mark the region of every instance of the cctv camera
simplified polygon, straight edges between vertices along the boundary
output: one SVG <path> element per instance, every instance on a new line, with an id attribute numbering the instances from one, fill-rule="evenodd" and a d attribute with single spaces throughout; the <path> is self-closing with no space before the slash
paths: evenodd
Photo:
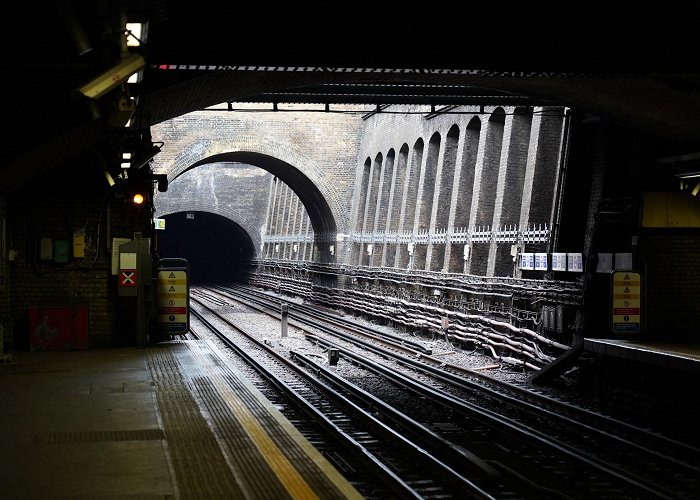
<path id="1" fill-rule="evenodd" d="M 132 54 L 124 59 L 117 65 L 101 74 L 96 78 L 78 88 L 78 92 L 84 96 L 91 99 L 97 99 L 114 88 L 127 81 L 130 76 L 139 71 L 145 66 L 145 60 L 140 54 Z"/>

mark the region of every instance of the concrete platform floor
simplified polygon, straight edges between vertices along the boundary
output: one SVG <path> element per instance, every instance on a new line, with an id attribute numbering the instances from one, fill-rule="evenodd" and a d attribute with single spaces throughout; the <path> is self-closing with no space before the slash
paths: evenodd
<path id="1" fill-rule="evenodd" d="M 175 492 L 155 402 L 153 386 L 147 369 L 145 349 L 118 348 L 106 350 L 34 352 L 14 352 L 13 360 L 0 366 L 0 451 L 0 498 L 175 498 Z"/>
<path id="2" fill-rule="evenodd" d="M 278 498 L 361 498 L 357 491 L 285 420 L 267 400 L 259 399 L 248 382 L 229 370 L 206 344 L 191 341 L 153 346 L 78 351 L 18 352 L 0 367 L 0 499 L 145 499 L 212 498 L 272 500 Z"/>

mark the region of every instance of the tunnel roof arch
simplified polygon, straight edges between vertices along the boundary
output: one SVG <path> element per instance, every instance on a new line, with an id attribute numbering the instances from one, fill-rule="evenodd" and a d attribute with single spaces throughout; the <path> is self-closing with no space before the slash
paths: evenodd
<path id="1" fill-rule="evenodd" d="M 214 155 L 198 161 L 180 172 L 177 177 L 198 166 L 213 163 L 221 163 L 236 162 L 256 166 L 269 172 L 289 186 L 297 195 L 307 211 L 315 234 L 337 234 L 336 218 L 323 192 L 304 172 L 283 160 L 265 154 L 247 151 L 235 151 Z"/>
<path id="2" fill-rule="evenodd" d="M 155 172 L 165 173 L 171 182 L 188 170 L 205 164 L 231 162 L 248 164 L 268 171 L 290 187 L 302 202 L 310 218 L 315 233 L 332 235 L 349 230 L 349 201 L 357 159 L 353 136 L 359 136 L 362 123 L 361 119 L 344 115 L 326 116 L 319 134 L 316 124 L 305 126 L 295 119 L 299 115 L 277 114 L 277 122 L 267 121 L 264 125 L 253 115 L 223 113 L 208 111 L 177 118 L 152 128 L 153 139 L 164 142 L 162 150 L 154 159 L 152 167 Z M 333 154 L 323 150 L 324 140 L 348 144 Z M 352 137 L 343 140 L 337 138 Z"/>

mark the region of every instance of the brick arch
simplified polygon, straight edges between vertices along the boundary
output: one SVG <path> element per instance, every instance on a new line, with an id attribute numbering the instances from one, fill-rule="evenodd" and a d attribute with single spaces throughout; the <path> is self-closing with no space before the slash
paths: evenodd
<path id="1" fill-rule="evenodd" d="M 338 232 L 336 217 L 324 194 L 314 181 L 306 174 L 310 169 L 303 171 L 289 163 L 276 157 L 258 152 L 244 151 L 231 151 L 204 157 L 184 168 L 174 168 L 177 173 L 173 176 L 172 169 L 168 176 L 174 180 L 189 171 L 200 166 L 215 163 L 239 163 L 251 165 L 267 171 L 281 180 L 293 190 L 303 204 L 307 212 L 315 234 L 316 244 L 319 251 L 319 261 L 328 262 L 335 260 L 328 247 Z M 334 198 L 338 198 L 338 193 L 332 193 Z"/>
<path id="2" fill-rule="evenodd" d="M 317 233 L 337 233 L 336 219 L 326 198 L 315 182 L 301 170 L 295 167 L 288 162 L 275 157 L 260 153 L 245 151 L 238 151 L 218 154 L 205 158 L 194 163 L 189 167 L 181 171 L 178 176 L 203 164 L 235 162 L 256 166 L 269 172 L 287 184 L 297 195 L 305 206 L 311 220 L 313 229 Z"/>
<path id="3" fill-rule="evenodd" d="M 326 221 L 318 221 L 318 226 L 313 226 L 315 232 L 324 231 L 327 227 L 333 234 L 349 231 L 349 195 L 338 190 L 339 182 L 335 175 L 329 175 L 328 169 L 319 164 L 319 160 L 309 157 L 288 143 L 274 138 L 274 131 L 270 135 L 254 134 L 244 120 L 234 135 L 228 135 L 216 129 L 216 123 L 210 124 L 211 128 L 205 132 L 209 137 L 204 137 L 186 122 L 168 125 L 182 127 L 187 132 L 180 132 L 180 138 L 173 140 L 168 131 L 160 130 L 153 134 L 160 133 L 168 148 L 155 157 L 152 170 L 166 173 L 169 179 L 173 180 L 194 166 L 223 161 L 246 163 L 262 168 L 272 173 L 292 188 L 303 203 L 313 222 L 312 212 L 332 215 Z"/>

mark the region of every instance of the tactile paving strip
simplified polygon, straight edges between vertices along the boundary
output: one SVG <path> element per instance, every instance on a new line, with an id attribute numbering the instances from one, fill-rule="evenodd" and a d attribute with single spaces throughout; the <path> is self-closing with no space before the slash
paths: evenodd
<path id="1" fill-rule="evenodd" d="M 139 430 L 115 431 L 93 431 L 53 433 L 48 434 L 45 439 L 41 437 L 37 437 L 37 441 L 43 442 L 44 441 L 50 444 L 70 443 L 105 442 L 128 441 L 159 440 L 164 439 L 164 432 L 160 429 L 141 429 Z"/>
<path id="2" fill-rule="evenodd" d="M 168 349 L 149 348 L 148 363 L 155 384 L 157 404 L 166 439 L 166 445 L 169 455 L 178 498 L 229 498 L 233 500 L 246 498 L 231 475 L 230 470 L 217 442 L 202 415 L 193 397 L 180 373 L 177 362 Z"/>
<path id="3" fill-rule="evenodd" d="M 330 500 L 362 497 L 319 452 L 309 444 L 287 420 L 244 379 L 237 374 L 220 359 L 204 340 L 170 343 L 166 349 L 155 346 L 149 356 L 150 369 L 156 386 L 156 395 L 179 493 L 182 497 L 197 496 L 214 496 L 230 498 L 281 499 L 289 498 Z M 213 493 L 203 489 L 202 480 L 212 488 L 214 483 L 222 482 Z"/>

